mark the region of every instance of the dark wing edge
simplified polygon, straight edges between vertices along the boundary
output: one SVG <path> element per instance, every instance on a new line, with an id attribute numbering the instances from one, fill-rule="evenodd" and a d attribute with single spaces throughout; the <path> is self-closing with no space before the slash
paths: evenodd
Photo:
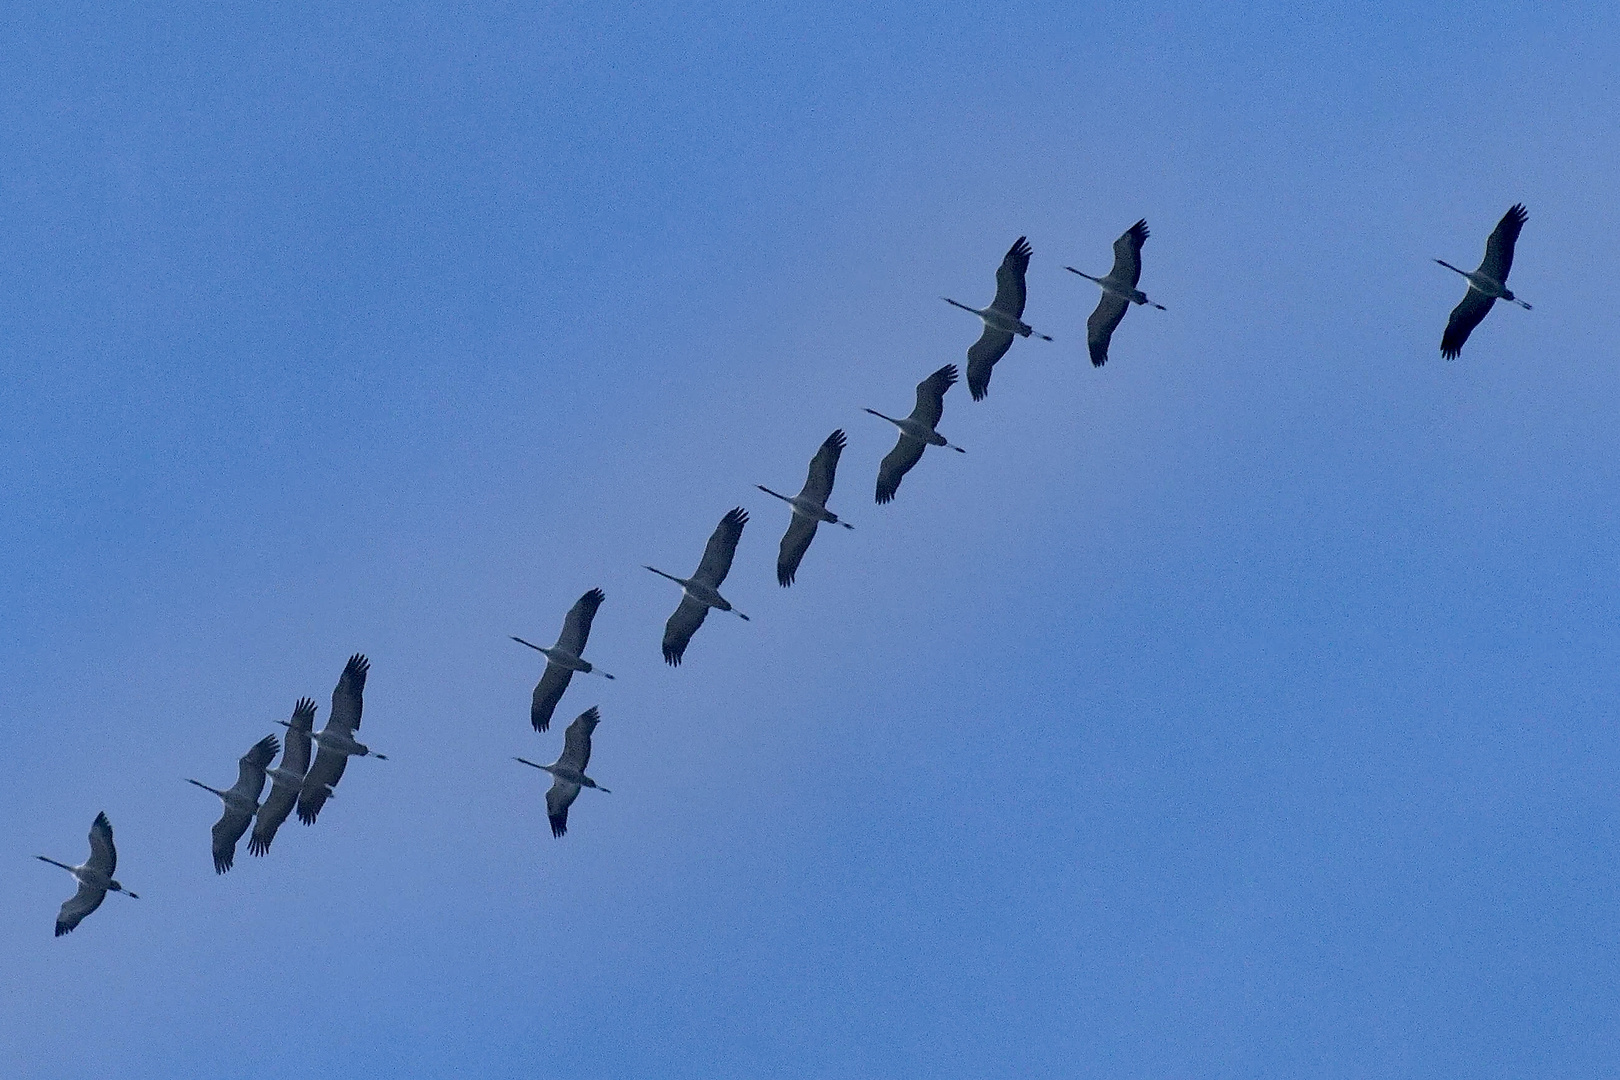
<path id="1" fill-rule="evenodd" d="M 334 689 L 328 721 L 328 726 L 336 726 L 351 733 L 360 727 L 363 704 L 363 692 L 369 670 L 369 659 L 362 654 L 356 653 L 348 660 L 338 683 Z"/>
<path id="2" fill-rule="evenodd" d="M 707 606 L 683 594 L 681 602 L 667 621 L 662 643 L 663 658 L 671 666 L 680 666 L 686 649 L 695 633 L 703 624 L 708 610 Z"/>
<path id="3" fill-rule="evenodd" d="M 1522 203 L 1516 203 L 1502 217 L 1488 238 L 1485 256 L 1479 269 L 1498 282 L 1505 284 L 1512 265 L 1517 240 L 1527 219 L 1527 211 Z"/>
<path id="4" fill-rule="evenodd" d="M 704 582 L 717 589 L 729 573 L 742 532 L 749 518 L 748 512 L 742 507 L 736 507 L 726 513 L 714 530 L 706 545 L 703 557 L 693 578 Z"/>
<path id="5" fill-rule="evenodd" d="M 1025 237 L 1021 236 L 1008 251 L 996 273 L 997 291 L 992 305 L 994 309 L 1008 313 L 1017 318 L 1021 318 L 1026 302 L 1026 274 L 1033 250 Z"/>
<path id="6" fill-rule="evenodd" d="M 1464 297 L 1451 312 L 1441 343 L 1442 356 L 1449 360 L 1457 358 L 1473 329 L 1479 325 L 1494 304 L 1494 299 L 1470 287 Z"/>
<path id="7" fill-rule="evenodd" d="M 595 614 L 605 599 L 605 593 L 599 588 L 593 588 L 581 596 L 570 609 L 566 616 L 563 628 L 556 645 L 579 657 L 586 645 Z"/>
<path id="8" fill-rule="evenodd" d="M 1013 342 L 1013 334 L 998 330 L 987 325 L 980 337 L 968 350 L 967 381 L 973 401 L 982 400 L 987 394 L 993 367 L 1009 350 Z M 934 424 L 939 420 L 936 414 Z"/>
<path id="9" fill-rule="evenodd" d="M 548 662 L 534 690 L 531 702 L 531 724 L 537 732 L 547 732 L 556 707 L 570 684 L 573 672 L 569 669 Z"/>
<path id="10" fill-rule="evenodd" d="M 881 462 L 876 487 L 876 502 L 881 505 L 892 501 L 903 478 L 922 457 L 927 444 L 908 435 L 902 435 L 895 446 Z"/>
<path id="11" fill-rule="evenodd" d="M 1123 319 L 1129 307 L 1129 301 L 1105 291 L 1087 322 L 1087 339 L 1089 355 L 1094 368 L 1105 364 L 1112 334 Z"/>
<path id="12" fill-rule="evenodd" d="M 817 531 L 818 522 L 795 514 L 781 541 L 777 566 L 777 578 L 780 586 L 789 587 L 794 583 L 796 572 Z"/>

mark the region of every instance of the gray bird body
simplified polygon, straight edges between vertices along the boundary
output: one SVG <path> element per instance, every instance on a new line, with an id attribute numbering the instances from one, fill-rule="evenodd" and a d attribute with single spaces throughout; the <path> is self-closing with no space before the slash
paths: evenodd
<path id="1" fill-rule="evenodd" d="M 93 822 L 89 835 L 91 854 L 85 863 L 76 865 L 66 864 L 42 855 L 36 856 L 39 860 L 69 871 L 79 883 L 76 893 L 61 905 L 55 924 L 55 936 L 59 937 L 73 931 L 81 921 L 99 907 L 109 891 L 122 893 L 132 898 L 140 898 L 112 877 L 116 869 L 117 855 L 109 819 L 102 811 Z"/>
<path id="2" fill-rule="evenodd" d="M 216 795 L 223 802 L 223 813 L 212 829 L 212 854 L 216 873 L 223 874 L 233 867 L 236 844 L 246 832 L 259 808 L 259 798 L 266 782 L 267 768 L 281 747 L 275 735 L 269 735 L 259 741 L 239 759 L 239 778 L 229 790 L 219 790 L 188 778 L 188 782 Z"/>
<path id="3" fill-rule="evenodd" d="M 591 755 L 592 735 L 600 719 L 599 710 L 594 706 L 575 718 L 566 730 L 564 750 L 556 761 L 548 765 L 540 764 L 521 757 L 514 758 L 524 764 L 551 774 L 554 781 L 546 796 L 548 818 L 554 838 L 566 835 L 568 810 L 584 787 L 610 792 L 585 773 Z"/>

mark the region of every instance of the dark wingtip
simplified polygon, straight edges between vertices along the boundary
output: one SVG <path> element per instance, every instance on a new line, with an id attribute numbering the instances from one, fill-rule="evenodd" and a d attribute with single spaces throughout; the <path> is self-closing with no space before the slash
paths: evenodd
<path id="1" fill-rule="evenodd" d="M 55 937 L 59 937 L 72 932 L 73 928 L 59 921 L 55 925 Z"/>
<path id="2" fill-rule="evenodd" d="M 826 444 L 834 446 L 841 450 L 845 448 L 847 443 L 847 437 L 844 429 L 836 429 L 825 441 Z"/>

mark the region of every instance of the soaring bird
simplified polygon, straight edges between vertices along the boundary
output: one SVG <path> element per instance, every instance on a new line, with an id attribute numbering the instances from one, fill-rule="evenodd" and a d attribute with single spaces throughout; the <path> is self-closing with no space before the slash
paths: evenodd
<path id="1" fill-rule="evenodd" d="M 679 666 L 689 642 L 706 617 L 708 609 L 713 608 L 734 613 L 746 621 L 748 617 L 736 609 L 717 591 L 729 572 L 742 531 L 748 520 L 748 511 L 738 507 L 727 512 L 711 535 L 699 566 L 691 578 L 679 578 L 650 566 L 645 568 L 682 586 L 684 597 L 666 624 L 662 645 L 663 657 L 670 666 Z"/>
<path id="2" fill-rule="evenodd" d="M 1438 259 L 1437 263 L 1464 276 L 1469 284 L 1464 297 L 1451 313 L 1441 342 L 1441 353 L 1446 360 L 1456 358 L 1471 332 L 1485 317 L 1497 299 L 1510 301 L 1530 311 L 1530 304 L 1517 298 L 1505 285 L 1512 264 L 1516 242 L 1527 219 L 1527 212 L 1523 204 L 1514 204 L 1499 221 L 1488 239 L 1484 258 L 1476 271 L 1468 272 Z"/>
<path id="3" fill-rule="evenodd" d="M 271 793 L 258 808 L 253 832 L 249 839 L 249 851 L 256 856 L 266 855 L 280 826 L 292 812 L 303 783 L 310 762 L 312 742 L 311 735 L 316 705 L 312 699 L 302 698 L 297 702 L 289 723 L 280 765 L 266 773 L 272 783 Z"/>
<path id="4" fill-rule="evenodd" d="M 896 446 L 881 462 L 876 489 L 876 503 L 885 504 L 892 500 L 904 475 L 919 461 L 927 445 L 945 446 L 966 453 L 961 447 L 950 444 L 935 429 L 942 414 L 943 396 L 958 379 L 957 367 L 946 364 L 916 386 L 916 403 L 910 416 L 904 419 L 890 417 L 869 408 L 865 411 L 888 421 L 899 429 L 900 436 Z"/>
<path id="5" fill-rule="evenodd" d="M 761 485 L 755 485 L 762 491 L 786 502 L 793 508 L 790 524 L 781 542 L 777 567 L 778 582 L 782 587 L 793 585 L 798 566 L 816 534 L 819 522 L 838 524 L 850 530 L 854 527 L 826 509 L 825 503 L 833 488 L 838 461 L 846 444 L 846 434 L 841 429 L 832 433 L 821 445 L 810 464 L 807 479 L 798 496 L 791 497 L 783 495 Z"/>
<path id="6" fill-rule="evenodd" d="M 968 351 L 967 383 L 974 401 L 986 397 L 993 367 L 1009 350 L 1015 334 L 1026 338 L 1033 335 L 1047 341 L 1052 340 L 1049 336 L 1035 332 L 1022 318 L 1026 300 L 1025 275 L 1033 252 L 1025 237 L 1020 237 L 1008 251 L 996 273 L 997 291 L 991 306 L 985 309 L 977 309 L 948 298 L 942 298 L 948 303 L 978 315 L 984 323 L 982 335 Z"/>
<path id="7" fill-rule="evenodd" d="M 1164 311 L 1164 306 L 1152 301 L 1136 287 L 1141 275 L 1141 248 L 1150 234 L 1144 218 L 1134 224 L 1114 242 L 1114 264 L 1107 277 L 1097 278 L 1071 267 L 1064 268 L 1096 283 L 1102 288 L 1102 296 L 1087 323 L 1089 352 L 1093 365 L 1099 367 L 1105 363 L 1111 335 L 1123 319 L 1130 304 L 1147 304 Z"/>
<path id="8" fill-rule="evenodd" d="M 536 731 L 543 732 L 548 730 L 555 709 L 567 688 L 574 672 L 595 673 L 612 680 L 612 675 L 596 669 L 580 656 L 587 642 L 594 616 L 605 598 L 601 588 L 594 588 L 580 597 L 566 615 L 564 625 L 555 645 L 548 649 L 512 635 L 512 640 L 536 650 L 546 656 L 547 664 L 534 690 L 531 705 L 531 722 Z"/>
<path id="9" fill-rule="evenodd" d="M 514 760 L 552 774 L 554 781 L 546 796 L 548 818 L 554 838 L 566 835 L 568 811 L 583 786 L 610 792 L 585 774 L 591 753 L 592 734 L 600 719 L 598 709 L 593 706 L 573 720 L 566 730 L 564 751 L 551 765 L 542 765 L 521 757 Z"/>
<path id="10" fill-rule="evenodd" d="M 355 741 L 353 735 L 360 725 L 363 703 L 363 692 L 369 667 L 369 660 L 360 653 L 350 657 L 334 690 L 327 725 L 312 736 L 319 749 L 301 787 L 297 805 L 298 820 L 307 825 L 314 823 L 325 802 L 332 794 L 350 756 L 371 756 L 387 761 L 386 755 L 370 751 L 368 747 Z"/>
<path id="11" fill-rule="evenodd" d="M 132 898 L 140 898 L 111 877 L 116 868 L 117 856 L 110 823 L 105 813 L 100 811 L 93 823 L 89 835 L 91 854 L 85 863 L 76 866 L 63 863 L 42 855 L 35 856 L 40 860 L 70 871 L 78 881 L 77 892 L 62 904 L 55 925 L 55 936 L 59 937 L 74 930 L 83 919 L 99 907 L 108 891 L 119 892 Z"/>
<path id="12" fill-rule="evenodd" d="M 279 740 L 272 734 L 259 741 L 239 759 L 239 778 L 229 790 L 216 789 L 192 779 L 187 781 L 218 796 L 223 804 L 223 813 L 212 829 L 212 853 L 216 873 L 223 874 L 233 867 L 236 843 L 246 832 L 259 806 L 258 800 L 266 781 L 266 770 L 280 748 Z"/>

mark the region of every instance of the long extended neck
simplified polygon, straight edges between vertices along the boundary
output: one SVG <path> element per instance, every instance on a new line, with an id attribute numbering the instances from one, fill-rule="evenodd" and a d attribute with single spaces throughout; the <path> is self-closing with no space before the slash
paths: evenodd
<path id="1" fill-rule="evenodd" d="M 865 411 L 890 423 L 903 428 L 903 422 L 896 419 L 866 407 Z"/>
<path id="2" fill-rule="evenodd" d="M 510 636 L 512 640 L 528 647 L 545 655 L 550 656 L 550 650 L 540 646 L 536 645 L 516 636 Z"/>
<path id="3" fill-rule="evenodd" d="M 1065 269 L 1082 277 L 1097 283 L 1101 284 L 1102 279 L 1090 275 L 1071 267 L 1066 266 Z"/>
<path id="4" fill-rule="evenodd" d="M 1470 273 L 1442 260 L 1434 259 L 1438 264 L 1444 267 L 1452 270 L 1467 278 L 1471 278 Z"/>
<path id="5" fill-rule="evenodd" d="M 221 790 L 213 788 L 193 779 L 187 778 L 187 782 L 212 793 L 223 800 L 227 797 L 227 793 Z"/>
<path id="6" fill-rule="evenodd" d="M 776 492 L 761 485 L 755 485 L 759 490 L 791 504 L 794 500 L 790 497 Z"/>
<path id="7" fill-rule="evenodd" d="M 66 864 L 39 854 L 36 858 L 55 866 L 59 867 L 70 872 L 76 872 L 76 867 Z"/>
<path id="8" fill-rule="evenodd" d="M 941 297 L 944 301 L 963 310 L 970 312 L 983 318 L 985 313 L 980 310 L 961 303 L 949 298 Z"/>
<path id="9" fill-rule="evenodd" d="M 650 566 L 644 564 L 645 568 L 660 576 L 686 587 L 688 583 L 687 580 L 669 574 Z"/>

